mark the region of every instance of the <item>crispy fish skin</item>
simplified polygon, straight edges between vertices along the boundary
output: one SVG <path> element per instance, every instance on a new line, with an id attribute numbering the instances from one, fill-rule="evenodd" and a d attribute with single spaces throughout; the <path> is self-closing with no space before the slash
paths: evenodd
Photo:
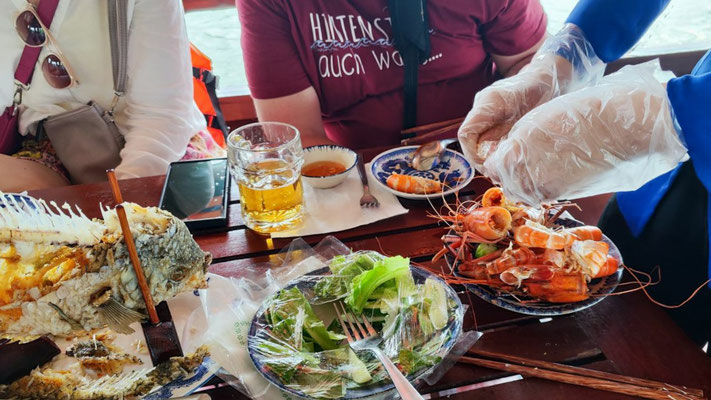
<path id="1" fill-rule="evenodd" d="M 130 333 L 129 323 L 142 319 L 145 305 L 130 260 L 114 210 L 103 210 L 104 221 L 90 220 L 81 213 L 64 206 L 65 214 L 54 204 L 54 210 L 41 201 L 30 205 L 10 204 L 0 191 L 0 336 L 16 340 L 28 340 L 41 335 L 67 336 L 108 326 L 121 333 Z M 169 299 L 184 291 L 206 287 L 205 274 L 212 257 L 200 249 L 184 223 L 169 213 L 153 207 L 146 208 L 130 203 L 125 203 L 139 256 L 150 288 L 156 303 Z"/>
<path id="2" fill-rule="evenodd" d="M 120 400 L 137 398 L 150 392 L 153 388 L 164 385 L 179 378 L 185 378 L 195 372 L 209 354 L 205 346 L 199 348 L 193 353 L 183 357 L 175 357 L 149 370 L 132 371 L 116 375 L 109 375 L 93 380 L 74 374 L 69 371 L 60 371 L 48 369 L 36 369 L 30 374 L 6 386 L 0 385 L 0 398 L 7 399 L 17 399 L 98 400 Z"/>

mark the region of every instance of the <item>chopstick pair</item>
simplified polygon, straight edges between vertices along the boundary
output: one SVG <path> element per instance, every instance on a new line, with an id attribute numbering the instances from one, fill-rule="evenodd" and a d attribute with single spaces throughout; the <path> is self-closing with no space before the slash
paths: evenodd
<path id="1" fill-rule="evenodd" d="M 141 323 L 153 364 L 157 365 L 173 357 L 184 355 L 167 305 L 163 305 L 160 310 L 160 316 L 155 304 L 137 253 L 134 241 L 123 204 L 123 199 L 114 170 L 107 170 L 108 179 L 116 205 L 116 211 L 130 259 L 142 293 L 150 321 Z"/>
<path id="2" fill-rule="evenodd" d="M 401 131 L 401 144 L 406 145 L 430 139 L 447 132 L 458 129 L 466 118 L 457 118 L 453 119 L 415 127 Z"/>
<path id="3" fill-rule="evenodd" d="M 514 373 L 529 377 L 533 377 L 591 388 L 654 400 L 699 400 L 706 399 L 702 390 L 677 386 L 659 382 L 578 367 L 496 353 L 482 350 L 470 349 L 467 354 L 481 357 L 462 356 L 459 361 L 463 363 Z"/>

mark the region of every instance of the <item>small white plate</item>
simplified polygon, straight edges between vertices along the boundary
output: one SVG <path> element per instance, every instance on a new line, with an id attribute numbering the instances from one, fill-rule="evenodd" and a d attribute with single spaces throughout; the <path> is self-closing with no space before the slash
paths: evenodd
<path id="1" fill-rule="evenodd" d="M 419 171 L 413 168 L 411 163 L 413 154 L 419 146 L 405 146 L 386 151 L 378 155 L 372 160 L 370 168 L 373 176 L 378 184 L 388 191 L 400 197 L 417 200 L 442 197 L 456 192 L 470 183 L 474 176 L 474 170 L 471 165 L 461 153 L 446 149 L 443 159 L 436 168 L 426 171 Z M 388 177 L 394 173 L 421 177 L 436 180 L 447 185 L 447 190 L 440 193 L 424 194 L 415 194 L 400 192 L 389 187 L 386 183 Z"/>

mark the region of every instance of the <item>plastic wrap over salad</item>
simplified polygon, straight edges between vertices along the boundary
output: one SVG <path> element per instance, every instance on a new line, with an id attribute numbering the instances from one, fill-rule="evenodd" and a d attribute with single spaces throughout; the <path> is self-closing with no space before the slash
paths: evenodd
<path id="1" fill-rule="evenodd" d="M 397 395 L 381 363 L 369 352 L 354 352 L 349 348 L 332 303 L 341 301 L 349 311 L 367 318 L 383 339 L 380 347 L 408 378 L 434 383 L 452 366 L 457 357 L 469 348 L 477 338 L 478 334 L 462 334 L 463 307 L 455 292 L 441 280 L 427 271 L 411 266 L 408 259 L 399 256 L 391 257 L 368 251 L 351 253 L 349 249 L 333 238 L 327 238 L 313 250 L 299 239 L 279 260 L 283 261 L 280 267 L 259 266 L 242 272 L 243 277 L 233 278 L 225 285 L 224 298 L 203 298 L 209 326 L 205 339 L 229 376 L 222 377 L 249 396 L 256 398 L 327 398 L 331 399 L 368 397 L 391 398 Z"/>

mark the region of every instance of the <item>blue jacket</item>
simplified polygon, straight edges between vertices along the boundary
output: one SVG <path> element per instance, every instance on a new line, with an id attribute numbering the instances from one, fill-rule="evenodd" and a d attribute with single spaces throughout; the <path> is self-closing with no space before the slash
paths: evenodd
<path id="1" fill-rule="evenodd" d="M 598 55 L 604 62 L 610 62 L 620 57 L 636 43 L 655 19 L 671 0 L 581 0 L 569 16 L 567 22 L 574 23 L 582 29 Z M 711 190 L 711 50 L 699 62 L 691 74 L 670 80 L 667 86 L 667 91 L 674 115 L 679 125 L 697 176 L 707 190 Z M 636 191 L 617 194 L 617 203 L 632 233 L 639 236 L 679 172 L 678 168 L 651 181 Z M 707 212 L 707 227 L 711 239 L 711 212 Z M 711 210 L 711 195 L 709 199 L 708 210 Z M 709 274 L 711 277 L 711 259 L 709 265 Z"/>

